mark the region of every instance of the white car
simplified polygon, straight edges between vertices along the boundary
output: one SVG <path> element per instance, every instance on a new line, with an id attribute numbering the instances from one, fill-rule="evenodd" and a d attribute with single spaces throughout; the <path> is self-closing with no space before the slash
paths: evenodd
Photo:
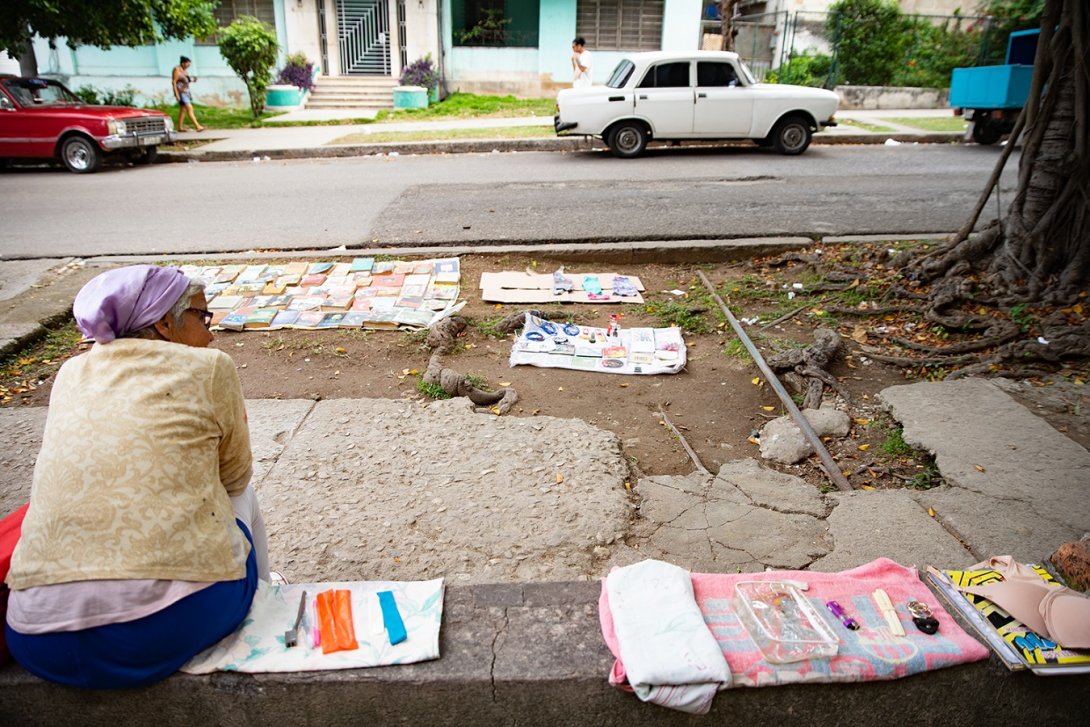
<path id="1" fill-rule="evenodd" d="M 840 98 L 829 90 L 789 85 L 758 83 L 736 53 L 720 51 L 660 52 L 635 53 L 620 61 L 604 86 L 566 89 L 559 92 L 554 127 L 558 135 L 580 135 L 601 138 L 616 157 L 629 158 L 642 154 L 649 140 L 702 140 L 751 139 L 761 146 L 771 146 L 783 154 L 796 155 L 806 150 L 815 131 L 837 124 L 833 118 Z"/>

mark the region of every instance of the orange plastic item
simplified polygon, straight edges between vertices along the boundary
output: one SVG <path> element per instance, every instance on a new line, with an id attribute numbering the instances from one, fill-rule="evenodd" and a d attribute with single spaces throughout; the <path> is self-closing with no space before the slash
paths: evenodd
<path id="1" fill-rule="evenodd" d="M 353 621 L 351 603 L 351 592 L 347 590 L 329 590 L 317 594 L 317 606 L 322 652 L 326 654 L 342 650 L 353 650 L 358 648 Z"/>

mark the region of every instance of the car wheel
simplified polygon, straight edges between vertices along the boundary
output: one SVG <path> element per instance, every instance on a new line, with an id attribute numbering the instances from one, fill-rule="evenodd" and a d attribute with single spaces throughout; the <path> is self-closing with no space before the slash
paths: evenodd
<path id="1" fill-rule="evenodd" d="M 131 160 L 134 165 L 145 165 L 154 163 L 158 156 L 158 149 L 154 146 L 147 147 L 136 153 Z"/>
<path id="2" fill-rule="evenodd" d="M 805 151 L 811 142 L 812 134 L 809 122 L 801 116 L 789 116 L 778 123 L 773 132 L 772 137 L 773 144 L 779 153 L 787 155 L 798 155 Z"/>
<path id="3" fill-rule="evenodd" d="M 646 147 L 648 140 L 648 132 L 645 126 L 638 122 L 622 122 L 613 128 L 609 135 L 607 143 L 613 155 L 619 158 L 633 158 L 642 154 Z"/>
<path id="4" fill-rule="evenodd" d="M 1001 138 L 1002 133 L 999 127 L 991 123 L 989 119 L 985 119 L 974 123 L 972 131 L 973 140 L 977 143 L 983 145 L 990 145 L 996 143 Z"/>
<path id="5" fill-rule="evenodd" d="M 63 143 L 61 151 L 62 160 L 69 171 L 76 173 L 92 173 L 97 171 L 101 165 L 102 155 L 94 142 L 84 136 L 72 136 Z"/>

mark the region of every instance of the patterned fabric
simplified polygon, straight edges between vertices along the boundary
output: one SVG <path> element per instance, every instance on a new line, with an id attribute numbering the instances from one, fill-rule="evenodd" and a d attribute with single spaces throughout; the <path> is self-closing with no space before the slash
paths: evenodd
<path id="1" fill-rule="evenodd" d="M 155 579 L 224 582 L 244 577 L 249 544 L 236 524 L 229 497 L 242 491 L 250 480 L 252 459 L 241 386 L 232 360 L 221 351 L 141 339 L 119 339 L 65 362 L 54 383 L 42 446 L 35 468 L 30 507 L 7 581 L 12 589 L 84 580 L 115 579 Z"/>
<path id="2" fill-rule="evenodd" d="M 235 671 L 251 673 L 334 670 L 420 662 L 439 658 L 439 635 L 442 617 L 444 588 L 442 578 L 428 581 L 395 582 L 389 581 L 316 583 L 273 586 L 260 581 L 249 613 L 239 630 L 191 659 L 180 671 L 194 674 L 203 674 L 215 671 Z M 318 593 L 332 589 L 351 591 L 354 628 L 359 648 L 325 654 L 312 642 L 313 611 L 309 608 L 298 634 L 298 646 L 287 648 L 284 642 L 285 631 L 295 622 L 301 594 L 306 591 L 308 602 L 312 602 Z M 391 645 L 384 627 L 377 593 L 391 590 L 408 637 L 396 645 Z"/>

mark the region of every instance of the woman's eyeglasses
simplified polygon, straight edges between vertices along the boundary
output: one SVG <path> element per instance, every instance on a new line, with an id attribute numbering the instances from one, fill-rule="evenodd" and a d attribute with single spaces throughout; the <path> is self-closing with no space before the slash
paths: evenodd
<path id="1" fill-rule="evenodd" d="M 214 314 L 208 310 L 190 307 L 185 310 L 197 314 L 201 319 L 203 325 L 207 328 L 209 328 Z"/>

